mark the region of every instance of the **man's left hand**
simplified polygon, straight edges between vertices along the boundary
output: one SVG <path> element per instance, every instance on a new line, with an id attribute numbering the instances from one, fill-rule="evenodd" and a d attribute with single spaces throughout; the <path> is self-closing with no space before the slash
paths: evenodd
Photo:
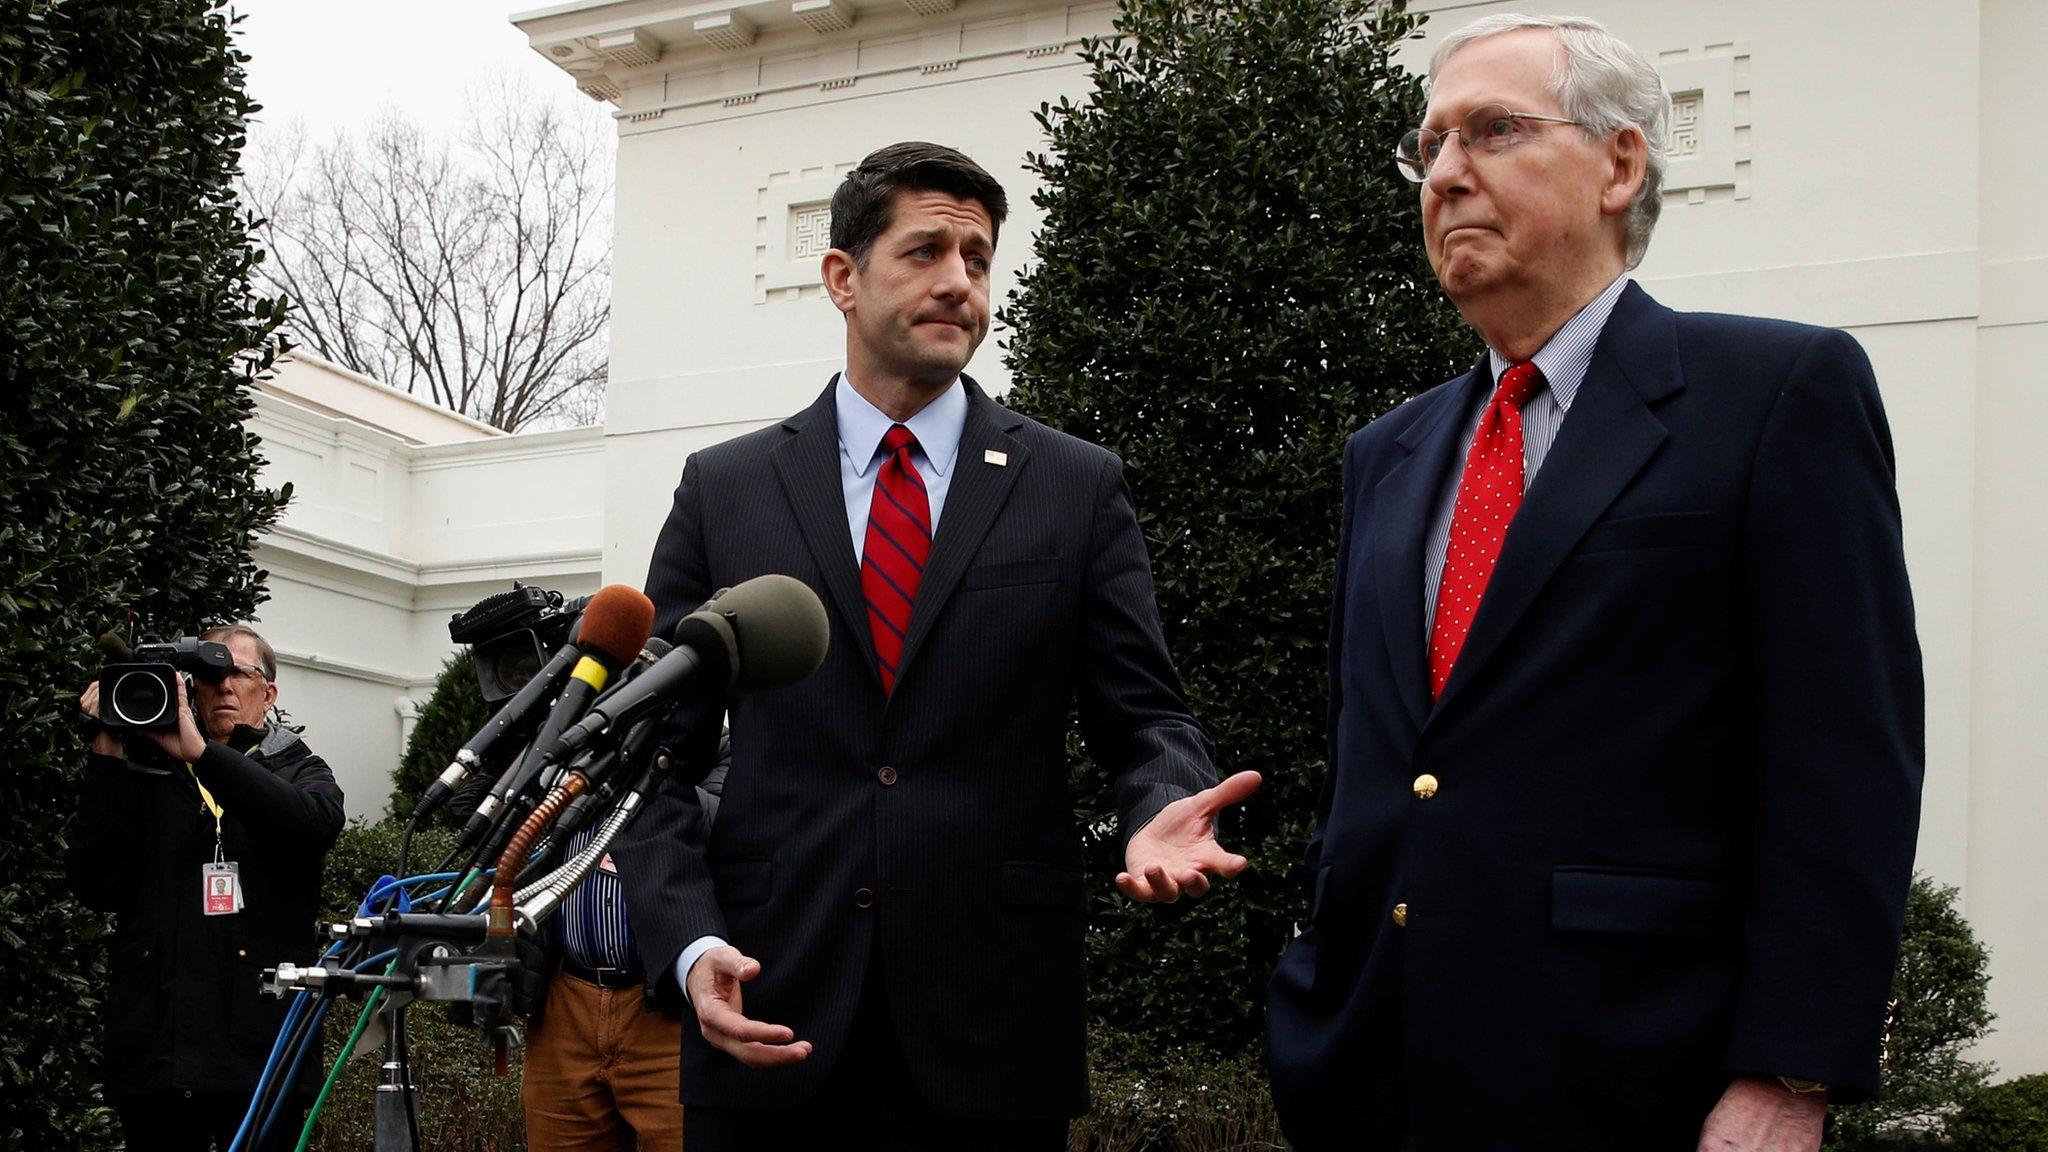
<path id="1" fill-rule="evenodd" d="M 1126 870 L 1115 877 L 1116 887 L 1134 901 L 1172 902 L 1184 895 L 1197 898 L 1209 891 L 1211 875 L 1230 877 L 1246 869 L 1247 858 L 1221 849 L 1215 837 L 1215 816 L 1224 808 L 1241 802 L 1256 792 L 1262 781 L 1255 770 L 1236 773 L 1215 786 L 1167 805 L 1152 821 L 1131 837 L 1126 846 Z"/>
<path id="2" fill-rule="evenodd" d="M 189 703 L 185 676 L 174 676 L 177 686 L 177 704 L 178 728 L 170 731 L 151 730 L 147 734 L 174 758 L 189 764 L 197 762 L 206 749 L 206 740 L 199 730 Z"/>
<path id="3" fill-rule="evenodd" d="M 1744 1076 L 1733 1081 L 1704 1123 L 1697 1152 L 1817 1152 L 1821 1145 L 1827 1102 L 1826 1093 L 1795 1094 L 1774 1081 Z"/>

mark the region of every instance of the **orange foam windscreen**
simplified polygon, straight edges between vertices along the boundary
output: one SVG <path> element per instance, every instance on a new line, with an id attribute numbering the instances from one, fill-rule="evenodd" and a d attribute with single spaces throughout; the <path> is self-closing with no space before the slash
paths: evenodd
<path id="1" fill-rule="evenodd" d="M 607 658 L 614 669 L 625 667 L 635 659 L 651 633 L 655 612 L 654 604 L 642 591 L 627 585 L 613 584 L 604 587 L 592 596 L 582 615 L 577 643 L 585 652 Z"/>

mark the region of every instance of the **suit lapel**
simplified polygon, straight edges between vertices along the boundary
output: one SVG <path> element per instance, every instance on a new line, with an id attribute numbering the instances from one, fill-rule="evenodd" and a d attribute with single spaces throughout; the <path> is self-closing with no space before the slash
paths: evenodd
<path id="1" fill-rule="evenodd" d="M 848 525 L 841 474 L 834 390 L 837 375 L 814 405 L 783 423 L 791 435 L 771 452 L 771 461 L 823 578 L 830 598 L 842 616 L 844 634 L 853 637 L 861 649 L 863 661 L 879 689 L 872 638 Z"/>
<path id="2" fill-rule="evenodd" d="M 1479 365 L 1440 394 L 1435 411 L 1416 419 L 1396 442 L 1409 454 L 1382 478 L 1375 490 L 1372 514 L 1375 527 L 1368 547 L 1379 596 L 1379 614 L 1400 696 L 1419 730 L 1429 711 L 1423 588 L 1424 547 L 1441 490 L 1450 470 L 1461 462 L 1463 415 L 1473 406 L 1476 391 L 1489 383 L 1483 356 Z"/>
<path id="3" fill-rule="evenodd" d="M 953 473 L 939 517 L 932 550 L 915 601 L 898 672 L 898 685 L 906 676 L 936 618 L 957 585 L 1029 459 L 1029 448 L 1010 434 L 1024 419 L 992 402 L 971 379 L 962 377 L 969 404 Z M 992 464 L 985 456 L 992 449 L 1007 455 L 1005 465 Z"/>
<path id="4" fill-rule="evenodd" d="M 1480 671 L 1580 539 L 1651 458 L 1668 434 L 1651 406 L 1683 387 L 1672 314 L 1632 283 L 1623 293 L 1600 336 L 1586 377 L 1543 465 L 1506 535 L 1500 559 L 1482 599 L 1470 633 L 1436 708 L 1439 713 Z"/>

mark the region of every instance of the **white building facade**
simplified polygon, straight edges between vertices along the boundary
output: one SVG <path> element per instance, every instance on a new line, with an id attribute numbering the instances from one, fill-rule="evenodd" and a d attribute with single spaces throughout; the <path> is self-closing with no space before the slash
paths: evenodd
<path id="1" fill-rule="evenodd" d="M 447 651 L 446 616 L 515 577 L 576 593 L 605 580 L 639 584 L 685 455 L 804 406 L 841 364 L 842 324 L 817 284 L 827 199 L 838 177 L 877 145 L 923 138 L 960 146 L 1006 184 L 1013 203 L 993 288 L 1006 298 L 1039 223 L 1024 156 L 1045 146 L 1032 112 L 1088 87 L 1078 42 L 1110 31 L 1115 5 L 1094 0 L 582 0 L 513 17 L 535 47 L 586 93 L 616 105 L 619 131 L 610 394 L 605 428 L 506 438 L 386 417 L 383 429 L 321 413 L 309 395 L 265 398 L 259 414 L 275 478 L 295 480 L 300 495 L 260 554 L 276 597 L 264 615 L 289 670 L 284 696 L 324 751 L 340 744 L 308 701 L 346 700 L 365 763 L 344 772 L 352 813 L 380 808 L 402 731 L 399 697 L 420 698 Z M 2048 809 L 2048 640 L 2048 455 L 2032 447 L 2033 404 L 2048 351 L 2048 215 L 2037 208 L 2048 156 L 2020 118 L 2048 38 L 2048 4 L 2037 0 L 1828 0 L 1812 3 L 1575 0 L 1557 5 L 1412 0 L 1432 17 L 1404 60 L 1418 70 L 1445 33 L 1493 11 L 1561 9 L 1596 17 L 1658 62 L 1676 98 L 1679 136 L 1661 225 L 1637 278 L 1672 307 L 1769 315 L 1846 328 L 1871 352 L 1893 426 L 1927 684 L 1928 765 L 1918 867 L 1963 891 L 1965 913 L 1990 946 L 1998 1032 L 1982 1049 L 2011 1075 L 2048 1069 L 2048 837 L 2038 829 Z M 968 370 L 998 390 L 1006 384 L 998 330 Z"/>
<path id="2" fill-rule="evenodd" d="M 286 357 L 258 394 L 251 426 L 262 439 L 265 484 L 292 483 L 293 494 L 279 525 L 263 538 L 255 556 L 271 592 L 257 625 L 278 651 L 280 703 L 336 772 L 350 817 L 378 818 L 384 811 L 411 723 L 453 647 L 446 630 L 450 616 L 518 580 L 580 596 L 599 586 L 602 431 L 596 427 L 512 437 L 300 351 Z"/>

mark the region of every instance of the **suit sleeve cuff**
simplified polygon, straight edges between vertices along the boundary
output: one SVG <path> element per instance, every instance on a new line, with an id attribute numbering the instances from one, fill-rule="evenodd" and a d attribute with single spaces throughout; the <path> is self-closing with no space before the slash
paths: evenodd
<path id="1" fill-rule="evenodd" d="M 707 952 L 715 948 L 728 946 L 726 941 L 714 934 L 700 937 L 685 948 L 679 956 L 675 966 L 675 974 L 678 986 L 682 992 L 685 1003 L 690 1003 L 688 974 L 698 960 Z"/>

